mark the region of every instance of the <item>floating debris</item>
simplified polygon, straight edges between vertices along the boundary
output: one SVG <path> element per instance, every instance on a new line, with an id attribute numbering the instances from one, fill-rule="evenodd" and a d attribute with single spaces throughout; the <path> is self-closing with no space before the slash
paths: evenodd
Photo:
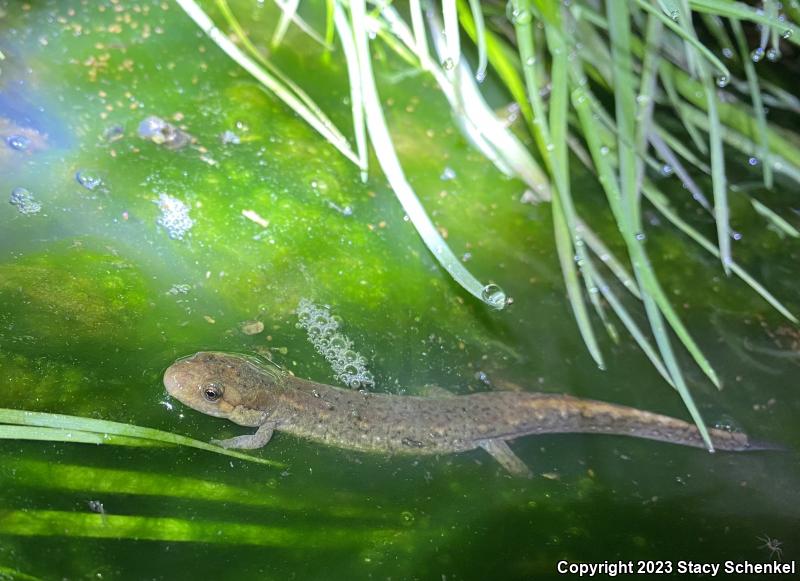
<path id="1" fill-rule="evenodd" d="M 251 320 L 240 323 L 239 327 L 242 333 L 249 336 L 253 335 L 257 335 L 263 331 L 265 327 L 263 322 L 255 320 Z"/>
<path id="2" fill-rule="evenodd" d="M 374 387 L 374 379 L 371 373 L 367 370 L 366 361 L 364 357 L 352 349 L 353 345 L 352 341 L 339 331 L 339 322 L 326 307 L 319 307 L 307 299 L 301 299 L 297 309 L 298 320 L 297 327 L 306 329 L 309 340 L 315 348 L 331 365 L 338 380 L 349 387 L 355 389 Z"/>
<path id="3" fill-rule="evenodd" d="M 22 151 L 27 150 L 30 144 L 30 140 L 27 136 L 15 134 L 7 137 L 6 141 L 7 145 L 13 149 L 18 151 Z"/>
<path id="4" fill-rule="evenodd" d="M 269 225 L 269 221 L 260 216 L 259 214 L 252 210 L 247 209 L 242 211 L 242 216 L 248 219 L 266 229 Z"/>
<path id="5" fill-rule="evenodd" d="M 193 220 L 189 217 L 189 208 L 184 202 L 166 194 L 161 193 L 156 202 L 161 210 L 161 214 L 157 221 L 157 223 L 166 229 L 170 238 L 177 239 L 182 239 L 185 234 L 191 229 L 194 224 Z"/>
<path id="6" fill-rule="evenodd" d="M 187 145 L 192 141 L 192 136 L 161 118 L 156 116 L 149 116 L 140 123 L 138 129 L 138 135 L 142 138 L 149 140 L 158 145 L 163 145 L 169 149 L 177 150 Z"/>
<path id="7" fill-rule="evenodd" d="M 15 206 L 21 214 L 28 215 L 36 214 L 40 212 L 42 208 L 41 204 L 37 201 L 35 199 L 32 193 L 24 187 L 17 187 L 12 190 L 9 200 L 9 203 Z"/>
<path id="8" fill-rule="evenodd" d="M 92 191 L 102 185 L 102 179 L 99 177 L 86 170 L 78 170 L 75 175 L 75 179 L 80 185 L 89 190 Z"/>
<path id="9" fill-rule="evenodd" d="M 456 172 L 450 166 L 446 166 L 440 176 L 440 180 L 445 181 L 453 180 L 457 177 Z"/>
<path id="10" fill-rule="evenodd" d="M 221 142 L 225 145 L 231 144 L 236 145 L 240 144 L 241 140 L 239 136 L 235 133 L 229 130 L 227 130 L 220 135 Z"/>

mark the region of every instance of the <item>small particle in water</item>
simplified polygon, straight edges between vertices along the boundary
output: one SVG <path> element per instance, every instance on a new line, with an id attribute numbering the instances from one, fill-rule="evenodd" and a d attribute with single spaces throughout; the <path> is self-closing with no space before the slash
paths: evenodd
<path id="1" fill-rule="evenodd" d="M 733 58 L 734 54 L 734 51 L 730 48 L 726 47 L 722 49 L 722 53 L 725 58 L 729 59 Z"/>
<path id="2" fill-rule="evenodd" d="M 185 234 L 192 228 L 194 222 L 189 215 L 189 208 L 185 203 L 178 199 L 162 193 L 156 202 L 162 212 L 157 221 L 159 225 L 163 226 L 167 231 L 170 238 L 177 239 L 182 239 Z"/>
<path id="3" fill-rule="evenodd" d="M 158 145 L 163 145 L 169 149 L 179 149 L 187 145 L 193 138 L 187 133 L 161 118 L 156 116 L 149 116 L 142 121 L 138 127 L 138 135 L 142 138 L 149 140 Z"/>
<path id="4" fill-rule="evenodd" d="M 9 203 L 15 206 L 20 213 L 24 215 L 30 215 L 39 213 L 42 208 L 41 204 L 37 201 L 35 199 L 32 193 L 24 187 L 17 187 L 12 190 L 9 200 Z"/>
<path id="5" fill-rule="evenodd" d="M 319 353 L 329 362 L 334 373 L 339 381 L 353 389 L 365 388 L 374 386 L 374 378 L 367 368 L 366 360 L 363 356 L 352 349 L 354 343 L 339 331 L 339 320 L 331 314 L 327 307 L 320 307 L 306 299 L 301 299 L 297 309 L 298 321 L 297 326 L 306 330 L 308 339 Z"/>
<path id="6" fill-rule="evenodd" d="M 168 294 L 173 296 L 182 295 L 188 294 L 191 289 L 190 284 L 174 284 L 167 292 Z"/>
<path id="7" fill-rule="evenodd" d="M 445 167 L 440 176 L 440 180 L 445 181 L 452 180 L 456 178 L 456 172 L 450 166 Z"/>
<path id="8" fill-rule="evenodd" d="M 487 386 L 491 386 L 492 385 L 488 375 L 485 372 L 481 371 L 477 371 L 474 375 L 476 380 L 477 380 Z"/>
<path id="9" fill-rule="evenodd" d="M 462 255 L 462 262 L 467 262 L 472 259 L 472 254 L 469 252 L 467 252 Z"/>
<path id="10" fill-rule="evenodd" d="M 351 206 L 347 205 L 342 207 L 331 201 L 328 201 L 328 206 L 343 215 L 347 217 L 352 216 L 353 210 Z"/>
<path id="11" fill-rule="evenodd" d="M 754 157 L 750 157 L 748 160 L 748 164 L 751 166 L 755 166 L 758 165 L 759 161 L 758 158 Z"/>
<path id="12" fill-rule="evenodd" d="M 265 327 L 263 322 L 255 320 L 243 321 L 245 322 L 240 323 L 239 327 L 242 333 L 249 336 L 252 335 L 256 335 L 262 332 Z"/>
<path id="13" fill-rule="evenodd" d="M 242 216 L 248 219 L 266 229 L 269 225 L 269 221 L 260 216 L 257 212 L 252 210 L 246 209 L 241 211 Z"/>
<path id="14" fill-rule="evenodd" d="M 169 411 L 171 411 L 175 408 L 174 407 L 171 402 L 165 401 L 160 401 L 159 404 Z"/>
<path id="15" fill-rule="evenodd" d="M 225 145 L 231 144 L 236 145 L 241 144 L 241 139 L 237 134 L 229 130 L 227 130 L 220 135 L 221 142 Z"/>
<path id="16" fill-rule="evenodd" d="M 216 322 L 216 320 L 212 317 L 208 315 L 204 315 L 203 317 L 205 321 L 209 323 L 210 324 L 215 324 Z"/>
<path id="17" fill-rule="evenodd" d="M 22 151 L 27 150 L 30 144 L 30 140 L 27 136 L 15 134 L 7 137 L 6 141 L 7 145 L 13 149 L 18 151 Z"/>
<path id="18" fill-rule="evenodd" d="M 124 136 L 124 130 L 123 126 L 117 124 L 109 127 L 105 130 L 103 134 L 103 138 L 109 143 L 114 142 L 120 139 Z"/>
<path id="19" fill-rule="evenodd" d="M 93 174 L 89 171 L 85 170 L 78 170 L 75 175 L 76 181 L 85 188 L 92 191 L 102 185 L 102 179 L 98 176 Z"/>

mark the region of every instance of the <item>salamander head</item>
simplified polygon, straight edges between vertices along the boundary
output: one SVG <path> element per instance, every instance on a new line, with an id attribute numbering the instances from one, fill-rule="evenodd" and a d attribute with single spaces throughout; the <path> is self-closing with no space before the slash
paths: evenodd
<path id="1" fill-rule="evenodd" d="M 163 378 L 164 386 L 169 394 L 191 408 L 212 416 L 225 418 L 245 426 L 258 426 L 267 418 L 274 407 L 277 393 L 283 385 L 285 374 L 277 367 L 242 356 L 218 352 L 200 352 L 191 356 L 179 359 L 166 370 Z"/>

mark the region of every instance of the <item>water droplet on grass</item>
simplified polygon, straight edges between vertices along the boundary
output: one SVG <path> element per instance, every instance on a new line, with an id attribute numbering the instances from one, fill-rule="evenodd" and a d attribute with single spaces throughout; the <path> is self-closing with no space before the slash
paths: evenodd
<path id="1" fill-rule="evenodd" d="M 492 283 L 487 285 L 482 289 L 481 296 L 482 300 L 494 308 L 500 310 L 506 306 L 507 298 L 506 293 L 497 285 Z"/>

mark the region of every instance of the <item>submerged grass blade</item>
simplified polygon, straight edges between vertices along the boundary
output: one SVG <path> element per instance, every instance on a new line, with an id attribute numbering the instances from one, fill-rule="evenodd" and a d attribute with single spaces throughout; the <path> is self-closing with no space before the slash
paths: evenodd
<path id="1" fill-rule="evenodd" d="M 762 216 L 768 220 L 781 232 L 791 237 L 796 238 L 800 237 L 800 232 L 787 221 L 775 212 L 755 198 L 750 198 L 750 201 L 754 209 Z"/>
<path id="2" fill-rule="evenodd" d="M 6 535 L 40 537 L 67 536 L 72 538 L 125 539 L 177 542 L 191 542 L 218 545 L 247 545 L 293 549 L 320 549 L 347 550 L 360 549 L 375 543 L 396 543 L 404 538 L 403 531 L 383 528 L 325 527 L 320 528 L 271 526 L 247 524 L 239 522 L 128 515 L 100 514 L 50 510 L 17 510 L 9 509 L 0 512 L 0 534 Z M 218 534 L 224 530 L 225 535 Z"/>
<path id="3" fill-rule="evenodd" d="M 189 501 L 216 502 L 251 507 L 255 509 L 275 509 L 283 511 L 300 512 L 312 511 L 317 514 L 338 518 L 363 519 L 377 523 L 383 520 L 381 511 L 363 505 L 360 498 L 345 491 L 335 493 L 336 501 L 324 506 L 302 500 L 287 491 L 272 490 L 270 494 L 265 494 L 263 483 L 257 481 L 250 485 L 233 485 L 214 480 L 183 476 L 172 472 L 161 472 L 111 468 L 87 465 L 63 464 L 25 458 L 5 458 L 3 464 L 4 471 L 0 473 L 0 480 L 5 486 L 11 479 L 24 481 L 25 487 L 100 495 L 133 495 L 179 499 Z"/>
<path id="4" fill-rule="evenodd" d="M 234 451 L 183 436 L 159 430 L 111 421 L 57 414 L 0 408 L 0 424 L 10 424 L 60 430 L 51 434 L 57 436 L 64 430 L 75 430 L 86 433 L 92 432 L 102 436 L 106 434 L 123 438 L 123 442 L 135 438 L 145 440 L 154 445 L 179 445 L 209 451 L 247 461 L 278 467 L 284 467 L 282 463 Z M 120 443 L 118 441 L 108 441 L 107 443 Z M 106 443 L 106 440 L 92 443 Z M 128 443 L 123 445 L 133 445 Z"/>

